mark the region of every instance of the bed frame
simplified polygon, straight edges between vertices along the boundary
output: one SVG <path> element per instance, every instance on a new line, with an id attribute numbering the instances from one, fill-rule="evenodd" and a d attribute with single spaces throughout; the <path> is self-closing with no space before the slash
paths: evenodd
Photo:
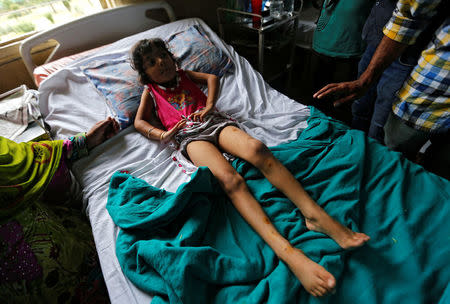
<path id="1" fill-rule="evenodd" d="M 33 62 L 32 55 L 32 49 L 37 46 L 47 42 L 52 39 L 57 43 L 54 49 L 46 60 L 45 63 L 110 43 L 139 32 L 141 32 L 165 23 L 151 18 L 154 14 L 150 15 L 149 10 L 163 10 L 171 23 L 176 20 L 174 10 L 166 1 L 154 1 L 151 2 L 133 5 L 129 5 L 105 10 L 99 13 L 87 16 L 33 35 L 24 40 L 20 46 L 20 53 L 24 63 L 33 80 L 33 72 L 37 65 Z M 83 40 L 78 39 L 79 35 L 83 37 Z"/>

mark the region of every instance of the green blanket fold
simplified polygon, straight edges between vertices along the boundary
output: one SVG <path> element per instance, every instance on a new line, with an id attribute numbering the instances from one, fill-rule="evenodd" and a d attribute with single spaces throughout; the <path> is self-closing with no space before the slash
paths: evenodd
<path id="1" fill-rule="evenodd" d="M 152 303 L 402 303 L 436 303 L 448 299 L 450 275 L 450 182 L 428 172 L 368 138 L 361 132 L 353 130 L 314 111 L 307 128 L 296 141 L 271 148 L 273 152 L 297 178 L 308 192 L 329 214 L 353 230 L 362 231 L 371 236 L 371 240 L 363 247 L 352 251 L 344 251 L 332 240 L 323 234 L 307 230 L 300 212 L 251 165 L 241 160 L 234 161 L 233 165 L 246 180 L 249 187 L 279 231 L 295 246 L 303 250 L 309 257 L 329 270 L 337 278 L 337 293 L 318 300 L 309 295 L 285 265 L 277 259 L 273 252 L 242 218 L 229 201 L 208 169 L 200 167 L 189 183 L 183 184 L 174 194 L 151 186 L 144 181 L 124 173 L 115 173 L 111 180 L 107 208 L 113 220 L 121 229 L 117 241 L 116 251 L 119 262 L 126 276 L 139 288 L 154 295 Z"/>

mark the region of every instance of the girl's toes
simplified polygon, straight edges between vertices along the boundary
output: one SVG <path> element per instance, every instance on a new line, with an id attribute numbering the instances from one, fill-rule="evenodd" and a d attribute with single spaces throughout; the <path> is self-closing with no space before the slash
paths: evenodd
<path id="1" fill-rule="evenodd" d="M 320 297 L 323 296 L 328 293 L 327 289 L 321 286 L 319 286 L 316 288 L 317 292 L 317 293 Z"/>
<path id="2" fill-rule="evenodd" d="M 327 290 L 331 290 L 335 288 L 336 286 L 336 281 L 334 277 L 332 276 L 327 276 L 322 278 L 325 283 L 325 288 L 326 286 Z"/>

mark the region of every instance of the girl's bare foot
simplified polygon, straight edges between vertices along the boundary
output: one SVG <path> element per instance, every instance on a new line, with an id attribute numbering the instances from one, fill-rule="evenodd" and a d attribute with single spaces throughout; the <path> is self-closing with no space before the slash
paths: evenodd
<path id="1" fill-rule="evenodd" d="M 344 249 L 353 249 L 361 246 L 365 244 L 370 238 L 370 237 L 363 233 L 355 232 L 339 223 L 325 212 L 326 211 L 321 210 L 321 216 L 314 218 L 306 218 L 306 225 L 308 229 L 326 234 L 334 240 Z"/>
<path id="2" fill-rule="evenodd" d="M 281 258 L 287 264 L 290 269 L 302 284 L 306 291 L 315 297 L 320 297 L 334 291 L 336 285 L 336 281 L 333 275 L 330 273 L 323 267 L 310 259 L 300 250 L 290 246 L 283 254 Z"/>

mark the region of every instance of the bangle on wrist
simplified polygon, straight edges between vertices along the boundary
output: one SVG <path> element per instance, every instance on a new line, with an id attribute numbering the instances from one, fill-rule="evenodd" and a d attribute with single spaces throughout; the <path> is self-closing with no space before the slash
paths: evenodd
<path id="1" fill-rule="evenodd" d="M 160 141 L 162 141 L 164 136 L 166 132 L 167 131 L 163 131 L 160 135 Z"/>
<path id="2" fill-rule="evenodd" d="M 147 138 L 150 139 L 150 135 L 153 129 L 155 129 L 155 127 L 150 127 L 147 131 Z"/>

